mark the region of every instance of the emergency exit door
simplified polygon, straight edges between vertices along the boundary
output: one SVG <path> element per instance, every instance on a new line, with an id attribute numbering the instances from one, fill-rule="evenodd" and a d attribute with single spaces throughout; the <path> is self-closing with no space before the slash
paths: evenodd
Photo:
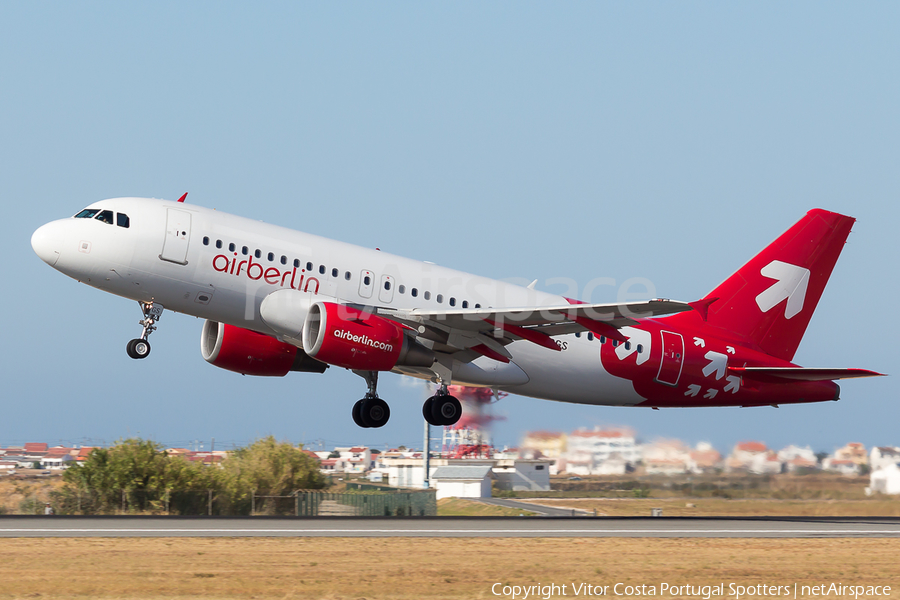
<path id="1" fill-rule="evenodd" d="M 676 333 L 665 331 L 661 331 L 663 352 L 659 371 L 655 381 L 667 385 L 676 386 L 680 377 L 682 369 L 684 357 L 684 344 L 682 336 Z"/>

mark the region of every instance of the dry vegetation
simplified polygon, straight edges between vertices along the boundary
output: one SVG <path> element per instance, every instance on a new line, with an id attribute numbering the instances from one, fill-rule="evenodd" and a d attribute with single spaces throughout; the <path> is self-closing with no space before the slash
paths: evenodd
<path id="1" fill-rule="evenodd" d="M 45 503 L 51 501 L 51 492 L 60 488 L 63 483 L 60 476 L 52 477 L 34 477 L 26 479 L 4 477 L 0 479 L 0 514 L 41 514 L 42 510 L 37 513 L 37 508 L 42 508 Z"/>
<path id="2" fill-rule="evenodd" d="M 685 498 L 634 499 L 620 498 L 541 498 L 517 499 L 517 501 L 561 508 L 570 508 L 597 512 L 598 516 L 624 517 L 629 516 L 650 516 L 652 508 L 663 508 L 663 516 L 694 516 L 698 517 L 745 516 L 900 516 L 900 499 L 881 496 L 863 500 L 780 500 L 758 499 Z"/>
<path id="3" fill-rule="evenodd" d="M 492 598 L 491 585 L 498 582 L 522 585 L 582 582 L 605 586 L 619 582 L 634 584 L 714 584 L 734 582 L 741 585 L 840 582 L 846 584 L 891 585 L 896 598 L 900 583 L 896 560 L 900 546 L 898 539 L 790 539 L 786 540 L 670 539 L 353 539 L 349 538 L 249 539 L 4 539 L 0 545 L 0 598 L 107 598 L 112 599 L 215 598 L 406 599 L 429 598 L 451 599 Z"/>
<path id="4" fill-rule="evenodd" d="M 438 516 L 480 516 L 497 517 L 532 516 L 536 513 L 525 510 L 522 510 L 500 506 L 486 504 L 464 499 L 456 498 L 443 498 L 437 501 Z"/>

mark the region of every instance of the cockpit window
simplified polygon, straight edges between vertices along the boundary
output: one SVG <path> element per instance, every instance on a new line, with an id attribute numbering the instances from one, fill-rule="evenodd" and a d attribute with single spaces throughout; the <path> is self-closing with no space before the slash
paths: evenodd
<path id="1" fill-rule="evenodd" d="M 117 226 L 125 228 L 129 228 L 130 224 L 130 219 L 126 214 L 122 213 L 117 213 Z"/>
<path id="2" fill-rule="evenodd" d="M 85 209 L 76 214 L 74 218 L 91 218 L 95 216 L 99 211 L 99 209 Z"/>
<path id="3" fill-rule="evenodd" d="M 108 224 L 113 224 L 113 211 L 109 210 L 103 210 L 95 217 L 97 221 L 98 220 Z"/>

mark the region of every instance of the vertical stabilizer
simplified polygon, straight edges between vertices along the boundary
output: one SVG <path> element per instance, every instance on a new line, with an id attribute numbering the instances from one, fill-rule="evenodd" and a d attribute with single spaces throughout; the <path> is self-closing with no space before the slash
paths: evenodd
<path id="1" fill-rule="evenodd" d="M 754 346 L 773 356 L 787 360 L 793 358 L 851 229 L 856 219 L 820 209 L 814 209 L 695 305 L 706 309 L 706 322 L 698 310 L 673 316 L 668 321 L 713 330 L 709 332 Z"/>

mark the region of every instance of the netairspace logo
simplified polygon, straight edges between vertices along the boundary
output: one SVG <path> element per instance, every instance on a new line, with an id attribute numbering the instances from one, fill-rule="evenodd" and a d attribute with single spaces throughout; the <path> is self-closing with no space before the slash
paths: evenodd
<path id="1" fill-rule="evenodd" d="M 880 596 L 890 596 L 891 586 L 869 585 L 845 585 L 841 583 L 825 583 L 817 585 L 801 585 L 797 583 L 777 585 L 760 584 L 752 585 L 742 585 L 734 583 L 709 585 L 635 584 L 618 583 L 611 585 L 596 585 L 584 582 L 561 584 L 514 585 L 497 582 L 491 586 L 491 594 L 515 600 L 541 599 L 546 600 L 557 597 L 619 596 L 623 597 L 662 596 L 710 600 L 714 598 L 726 598 L 738 600 L 761 597 L 778 597 L 796 599 L 800 597 L 817 597 L 854 598 Z"/>
<path id="2" fill-rule="evenodd" d="M 387 352 L 392 352 L 393 348 L 392 344 L 389 344 L 372 339 L 365 335 L 355 335 L 348 331 L 339 329 L 334 331 L 334 336 L 344 340 L 363 345 Z"/>

